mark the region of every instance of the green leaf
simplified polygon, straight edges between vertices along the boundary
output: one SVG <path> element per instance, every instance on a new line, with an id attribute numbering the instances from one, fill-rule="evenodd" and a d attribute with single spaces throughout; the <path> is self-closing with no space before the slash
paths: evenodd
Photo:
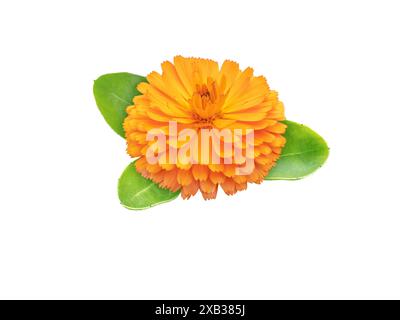
<path id="1" fill-rule="evenodd" d="M 300 179 L 312 173 L 322 166 L 326 160 L 329 154 L 329 149 L 324 139 L 311 129 L 303 125 L 290 121 L 282 121 L 288 126 L 284 135 L 287 140 L 286 144 L 278 161 L 275 167 L 272 168 L 265 180 L 293 180 Z"/>
<path id="2" fill-rule="evenodd" d="M 133 161 L 124 171 L 121 176 L 119 181 L 118 190 L 119 198 L 123 206 L 129 209 L 136 210 L 146 209 L 156 205 L 170 201 L 177 198 L 181 191 L 173 192 L 167 189 L 163 189 L 161 188 L 150 180 L 145 178 L 137 172 Z"/>
<path id="3" fill-rule="evenodd" d="M 127 115 L 126 111 L 126 107 L 133 104 L 132 100 L 134 96 L 138 95 L 139 93 L 136 87 L 140 82 L 147 81 L 144 77 L 128 73 L 115 73 L 111 74 L 106 74 L 95 80 L 93 90 L 97 106 L 102 114 L 106 121 L 116 133 L 125 138 L 125 133 L 123 127 L 123 122 Z"/>

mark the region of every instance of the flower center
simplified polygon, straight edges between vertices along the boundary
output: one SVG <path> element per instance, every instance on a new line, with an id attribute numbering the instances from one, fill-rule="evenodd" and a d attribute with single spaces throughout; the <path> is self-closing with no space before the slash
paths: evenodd
<path id="1" fill-rule="evenodd" d="M 200 84 L 196 85 L 196 91 L 194 92 L 192 97 L 189 101 L 192 107 L 192 116 L 196 121 L 196 125 L 201 128 L 212 128 L 214 120 L 221 117 L 220 112 L 225 97 L 221 94 L 219 89 L 215 81 L 209 78 L 208 77 L 207 84 Z"/>
<path id="2" fill-rule="evenodd" d="M 211 100 L 216 100 L 215 99 L 215 97 L 212 98 L 212 96 L 207 86 L 205 85 L 199 86 L 198 84 L 197 88 L 197 92 L 203 100 L 207 100 L 209 102 L 215 102 Z"/>
<path id="3" fill-rule="evenodd" d="M 195 125 L 200 128 L 207 128 L 212 129 L 213 127 L 213 121 L 218 118 L 218 115 L 215 115 L 211 117 L 207 118 L 203 118 L 196 114 L 193 114 L 193 117 L 196 121 Z"/>

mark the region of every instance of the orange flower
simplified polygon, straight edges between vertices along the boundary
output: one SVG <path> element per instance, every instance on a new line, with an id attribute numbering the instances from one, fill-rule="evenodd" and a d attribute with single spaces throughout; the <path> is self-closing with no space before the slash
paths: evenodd
<path id="1" fill-rule="evenodd" d="M 265 78 L 261 76 L 253 77 L 253 69 L 248 68 L 241 72 L 237 63 L 225 60 L 220 69 L 216 61 L 176 56 L 173 63 L 167 61 L 162 64 L 162 73 L 152 72 L 147 77 L 148 82 L 143 82 L 138 85 L 139 95 L 133 99 L 133 105 L 127 108 L 128 115 L 124 123 L 127 142 L 127 151 L 130 156 L 139 158 L 136 162 L 136 170 L 162 187 L 175 191 L 181 189 L 181 194 L 184 199 L 190 198 L 200 190 L 205 200 L 215 198 L 219 185 L 228 196 L 247 188 L 247 183 L 261 183 L 278 158 L 285 143 L 283 135 L 287 126 L 278 121 L 284 120 L 284 105 L 279 101 L 277 92 L 270 90 Z M 232 133 L 231 139 L 211 131 L 210 140 L 217 143 L 209 148 L 196 144 L 197 157 L 189 156 L 191 161 L 185 163 L 180 159 L 173 161 L 172 151 L 181 152 L 186 141 L 176 140 L 178 134 L 186 129 L 191 129 L 198 133 L 197 144 L 205 134 L 202 129 L 227 130 Z M 152 162 L 146 156 L 154 146 L 154 141 L 148 141 L 147 134 L 155 128 L 164 133 L 167 138 L 167 147 L 161 149 L 159 145 L 155 153 L 158 157 L 165 156 L 164 161 Z M 238 173 L 245 160 L 252 159 L 254 164 L 250 172 Z M 238 150 L 243 151 L 239 160 L 227 161 Z M 250 144 L 244 143 L 247 133 L 252 131 L 254 139 Z M 234 142 L 231 150 L 221 148 L 228 142 Z M 177 134 L 171 132 L 170 128 L 172 121 L 177 127 Z M 240 141 L 236 140 L 237 132 L 241 132 L 245 137 Z M 212 154 L 217 155 L 218 163 L 210 160 Z M 252 152 L 246 152 L 249 146 Z"/>

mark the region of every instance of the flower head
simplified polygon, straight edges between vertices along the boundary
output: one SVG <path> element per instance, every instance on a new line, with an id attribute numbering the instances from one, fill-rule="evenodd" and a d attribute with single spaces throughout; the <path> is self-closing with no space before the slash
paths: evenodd
<path id="1" fill-rule="evenodd" d="M 270 89 L 265 78 L 261 76 L 254 76 L 251 67 L 241 71 L 237 62 L 225 61 L 220 68 L 216 61 L 176 56 L 173 63 L 167 61 L 162 64 L 162 73 L 152 72 L 147 77 L 148 82 L 141 82 L 137 88 L 141 94 L 133 98 L 133 105 L 127 108 L 128 115 L 124 123 L 127 142 L 127 151 L 130 156 L 139 158 L 136 162 L 136 168 L 139 173 L 157 183 L 160 187 L 176 191 L 180 189 L 182 197 L 186 199 L 194 195 L 200 190 L 205 200 L 215 198 L 219 185 L 226 194 L 230 195 L 247 188 L 247 183 L 261 183 L 278 158 L 285 143 L 285 139 L 282 135 L 287 127 L 279 121 L 284 120 L 284 105 L 279 101 L 277 92 Z M 153 137 L 157 135 L 157 139 L 149 139 L 150 131 Z M 161 133 L 166 138 L 162 142 Z M 151 160 L 149 154 L 155 156 Z"/>

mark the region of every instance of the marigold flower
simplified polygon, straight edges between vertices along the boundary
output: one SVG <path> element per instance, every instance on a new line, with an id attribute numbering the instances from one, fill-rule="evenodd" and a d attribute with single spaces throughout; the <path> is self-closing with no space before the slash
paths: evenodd
<path id="1" fill-rule="evenodd" d="M 217 62 L 204 59 L 176 56 L 173 63 L 167 61 L 162 64 L 162 73 L 152 72 L 147 77 L 148 82 L 142 82 L 137 87 L 141 95 L 134 97 L 132 106 L 127 107 L 128 115 L 124 122 L 127 144 L 127 151 L 130 156 L 140 158 L 135 162 L 137 171 L 160 186 L 175 191 L 181 190 L 181 194 L 184 199 L 188 199 L 200 190 L 205 200 L 216 198 L 219 185 L 226 194 L 230 195 L 247 188 L 247 183 L 261 183 L 278 158 L 285 143 L 284 133 L 287 126 L 279 121 L 285 120 L 283 103 L 279 101 L 277 92 L 270 89 L 265 78 L 261 76 L 254 76 L 251 67 L 241 71 L 238 64 L 227 59 L 220 68 Z M 197 149 L 197 158 L 185 164 L 179 159 L 174 163 L 171 150 L 182 151 L 184 143 L 175 139 L 169 128 L 171 122 L 176 123 L 178 132 L 188 128 L 200 133 L 198 139 L 204 136 L 203 129 L 231 130 L 234 144 L 233 150 L 212 147 L 206 150 L 202 145 Z M 154 129 L 162 131 L 167 137 L 167 147 L 157 149 L 156 154 L 165 156 L 166 162 L 153 163 L 145 156 L 155 142 L 146 140 L 148 132 Z M 246 154 L 247 143 L 236 139 L 238 130 L 246 137 L 248 130 L 252 130 L 254 138 L 251 145 L 252 151 Z M 250 158 L 255 164 L 250 172 L 239 174 L 237 169 L 243 167 L 243 161 Z M 219 147 L 228 142 L 228 138 L 212 133 L 210 142 L 216 142 Z M 227 161 L 237 149 L 244 152 L 240 161 Z M 211 153 L 217 154 L 219 163 L 203 161 L 206 158 L 211 158 Z"/>

